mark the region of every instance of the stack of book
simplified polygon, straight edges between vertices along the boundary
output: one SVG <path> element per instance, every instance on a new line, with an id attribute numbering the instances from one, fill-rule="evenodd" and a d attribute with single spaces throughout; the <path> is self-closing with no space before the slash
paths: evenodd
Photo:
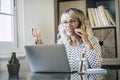
<path id="1" fill-rule="evenodd" d="M 105 6 L 101 5 L 96 8 L 88 8 L 88 15 L 90 23 L 91 26 L 94 27 L 101 27 L 110 26 L 114 26 L 115 24 L 115 22 L 112 17 L 109 11 L 107 11 L 109 10 L 103 7 Z"/>

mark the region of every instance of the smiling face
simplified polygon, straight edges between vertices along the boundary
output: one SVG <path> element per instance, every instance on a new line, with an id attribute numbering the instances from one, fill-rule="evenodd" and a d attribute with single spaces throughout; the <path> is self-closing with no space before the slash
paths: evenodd
<path id="1" fill-rule="evenodd" d="M 64 28 L 64 30 L 66 34 L 66 35 L 70 36 L 75 35 L 75 29 L 81 26 L 82 22 L 81 23 L 82 19 L 83 12 L 77 9 L 69 9 L 67 10 L 62 14 L 61 19 L 61 23 Z"/>
<path id="2" fill-rule="evenodd" d="M 81 28 L 85 30 L 90 37 L 94 36 L 93 35 L 93 33 L 90 25 L 89 22 L 88 18 L 86 16 L 83 11 L 80 10 L 75 8 L 70 8 L 66 10 L 66 12 L 65 10 L 61 16 L 61 22 L 58 29 L 61 36 L 61 39 L 70 40 L 73 35 L 77 35 L 78 37 L 78 35 L 75 31 L 76 28 Z"/>
<path id="3" fill-rule="evenodd" d="M 79 22 L 77 19 L 73 19 L 69 17 L 69 19 L 68 17 L 66 21 L 65 19 L 62 23 L 62 24 L 64 27 L 64 29 L 66 33 L 68 36 L 72 36 L 75 35 L 75 30 L 78 26 Z"/>

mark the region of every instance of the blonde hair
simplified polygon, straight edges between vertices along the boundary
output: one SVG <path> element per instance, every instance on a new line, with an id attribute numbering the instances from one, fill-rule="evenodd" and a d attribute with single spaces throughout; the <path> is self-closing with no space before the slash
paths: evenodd
<path id="1" fill-rule="evenodd" d="M 70 8 L 64 12 L 61 17 L 61 22 L 63 22 L 67 20 L 68 18 L 77 19 L 80 21 L 81 21 L 81 27 L 86 30 L 87 34 L 88 32 L 88 36 L 89 38 L 93 37 L 93 34 L 91 26 L 90 26 L 88 18 L 87 18 L 83 12 L 83 11 L 80 10 L 75 8 Z M 58 27 L 58 30 L 61 37 L 60 39 L 62 39 L 63 43 L 66 41 L 70 40 L 70 39 L 66 34 L 65 29 L 64 31 L 64 26 L 60 23 Z"/>

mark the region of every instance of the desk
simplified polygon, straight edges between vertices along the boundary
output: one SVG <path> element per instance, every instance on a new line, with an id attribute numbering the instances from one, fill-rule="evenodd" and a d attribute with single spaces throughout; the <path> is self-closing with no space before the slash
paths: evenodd
<path id="1" fill-rule="evenodd" d="M 20 71 L 19 76 L 10 76 L 9 77 L 8 72 L 0 72 L 0 80 L 120 80 L 120 70 L 118 69 L 108 69 L 106 74 L 85 74 L 71 73 L 39 73 L 25 72 L 21 72 Z"/>

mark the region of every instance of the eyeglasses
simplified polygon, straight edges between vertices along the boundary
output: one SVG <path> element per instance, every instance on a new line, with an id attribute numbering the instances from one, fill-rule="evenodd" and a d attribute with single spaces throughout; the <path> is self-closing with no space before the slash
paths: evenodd
<path id="1" fill-rule="evenodd" d="M 64 26 L 67 26 L 69 22 L 72 26 L 73 25 L 75 24 L 75 22 L 79 21 L 76 19 L 69 19 L 71 20 L 62 22 L 63 27 Z"/>

